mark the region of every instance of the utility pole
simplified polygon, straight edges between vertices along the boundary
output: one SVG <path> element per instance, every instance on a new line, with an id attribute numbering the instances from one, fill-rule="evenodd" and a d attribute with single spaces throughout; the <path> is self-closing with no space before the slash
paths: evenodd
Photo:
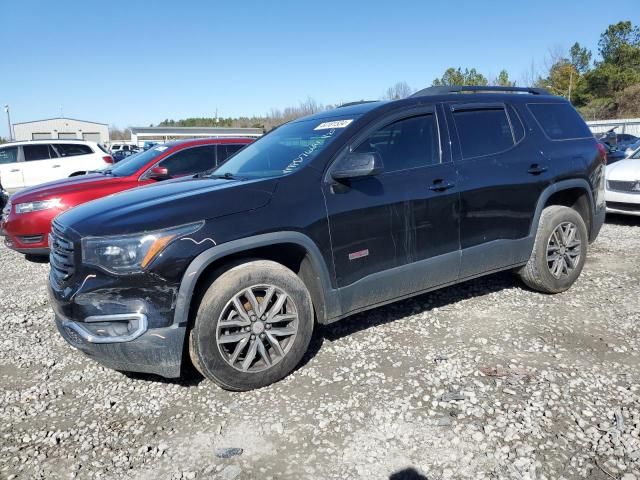
<path id="1" fill-rule="evenodd" d="M 10 112 L 9 105 L 5 105 L 4 108 L 7 115 L 7 119 L 9 136 L 9 140 L 12 141 L 13 139 L 12 125 L 11 123 L 10 116 Z"/>
<path id="2" fill-rule="evenodd" d="M 573 76 L 573 72 L 571 69 L 570 74 L 570 78 L 568 94 L 568 99 L 570 103 L 571 101 L 572 81 Z"/>

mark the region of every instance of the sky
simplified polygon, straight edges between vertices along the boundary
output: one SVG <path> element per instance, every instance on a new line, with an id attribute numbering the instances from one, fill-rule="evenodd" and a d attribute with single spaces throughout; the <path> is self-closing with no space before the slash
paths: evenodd
<path id="1" fill-rule="evenodd" d="M 396 0 L 236 1 L 137 1 L 0 0 L 0 106 L 9 104 L 13 123 L 61 116 L 105 123 L 119 127 L 154 125 L 165 119 L 196 117 L 231 116 L 263 115 L 272 109 L 296 105 L 310 97 L 323 104 L 380 98 L 389 86 L 404 80 L 414 89 L 427 87 L 450 66 L 476 69 L 490 78 L 504 68 L 518 84 L 533 64 L 542 70 L 550 49 L 568 49 L 576 40 L 596 53 L 599 36 L 612 22 L 640 19 L 639 0 L 616 0 L 614 9 L 599 1 L 468 1 L 444 2 Z M 4 108 L 0 113 L 0 136 L 9 136 Z"/>

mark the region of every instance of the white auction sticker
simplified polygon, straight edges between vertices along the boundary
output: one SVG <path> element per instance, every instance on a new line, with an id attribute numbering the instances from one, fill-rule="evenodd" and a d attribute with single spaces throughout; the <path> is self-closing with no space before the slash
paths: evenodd
<path id="1" fill-rule="evenodd" d="M 348 119 L 346 120 L 342 120 L 327 122 L 322 123 L 315 128 L 313 129 L 316 130 L 335 129 L 340 128 L 344 128 L 348 126 L 353 120 L 354 119 Z"/>
<path id="2" fill-rule="evenodd" d="M 160 146 L 155 148 L 156 151 L 160 151 L 161 152 L 166 150 L 169 148 L 166 146 Z"/>

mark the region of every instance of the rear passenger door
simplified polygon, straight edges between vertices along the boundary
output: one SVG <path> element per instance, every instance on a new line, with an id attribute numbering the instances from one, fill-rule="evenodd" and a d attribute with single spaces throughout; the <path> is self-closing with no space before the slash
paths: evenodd
<path id="1" fill-rule="evenodd" d="M 552 175 L 550 162 L 539 147 L 539 133 L 526 125 L 513 105 L 502 103 L 457 103 L 448 105 L 447 112 L 455 140 L 455 153 L 461 199 L 460 238 L 462 251 L 461 260 L 461 279 L 527 261 L 531 248 L 529 238 L 531 225 L 540 193 L 549 184 Z"/>
<path id="2" fill-rule="evenodd" d="M 24 164 L 19 158 L 21 153 L 18 146 L 5 146 L 0 149 L 0 181 L 5 189 L 12 193 L 19 189 L 24 187 L 23 170 L 22 168 Z"/>
<path id="3" fill-rule="evenodd" d="M 440 138 L 438 115 L 433 107 L 424 107 L 387 116 L 358 135 L 342 155 L 346 155 L 349 151 L 359 153 L 377 153 L 383 161 L 384 169 L 379 175 L 351 180 L 344 184 L 331 179 L 329 167 L 323 188 L 330 230 L 336 280 L 341 296 L 342 308 L 347 312 L 416 292 L 457 279 L 459 263 L 458 213 L 458 198 L 455 169 L 450 159 L 447 143 Z"/>
<path id="4" fill-rule="evenodd" d="M 62 165 L 55 150 L 48 143 L 37 143 L 22 146 L 24 158 L 23 171 L 24 182 L 27 187 L 62 178 L 68 176 Z"/>

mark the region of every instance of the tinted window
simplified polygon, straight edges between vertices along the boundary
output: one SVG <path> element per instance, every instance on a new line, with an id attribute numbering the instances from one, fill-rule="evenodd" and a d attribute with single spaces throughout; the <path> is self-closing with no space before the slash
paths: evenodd
<path id="1" fill-rule="evenodd" d="M 432 164 L 439 163 L 439 143 L 436 118 L 433 114 L 429 114 L 401 120 L 390 124 L 378 130 L 357 147 L 354 151 L 358 153 L 367 153 L 376 152 L 381 156 L 385 172 L 390 172 L 414 168 Z"/>
<path id="2" fill-rule="evenodd" d="M 23 152 L 25 161 L 33 161 L 49 159 L 49 148 L 47 144 L 41 144 L 37 145 L 23 145 Z"/>
<path id="3" fill-rule="evenodd" d="M 455 110 L 453 114 L 460 141 L 463 157 L 468 158 L 498 153 L 507 149 L 514 145 L 514 140 L 507 116 L 504 108 L 492 108 L 490 109 L 471 109 Z"/>
<path id="4" fill-rule="evenodd" d="M 169 176 L 187 175 L 205 171 L 214 168 L 216 158 L 214 145 L 192 148 L 190 148 L 179 152 L 160 162 L 160 166 L 167 168 Z"/>
<path id="5" fill-rule="evenodd" d="M 256 141 L 248 145 L 214 171 L 215 175 L 231 174 L 247 178 L 257 178 L 272 177 L 289 174 L 309 164 L 333 141 L 345 131 L 354 118 L 340 119 L 335 117 L 330 119 L 315 119 L 295 121 L 282 125 Z"/>
<path id="6" fill-rule="evenodd" d="M 528 107 L 548 137 L 555 140 L 582 138 L 592 137 L 592 133 L 578 113 L 572 106 L 567 103 L 537 103 L 535 104 L 528 104 Z"/>
<path id="7" fill-rule="evenodd" d="M 124 162 L 119 163 L 109 171 L 115 176 L 130 176 L 137 172 L 144 167 L 154 159 L 165 152 L 170 147 L 162 145 L 145 151 L 129 158 Z"/>
<path id="8" fill-rule="evenodd" d="M 16 163 L 19 160 L 17 159 L 18 153 L 18 147 L 10 147 L 0 148 L 0 164 Z"/>
<path id="9" fill-rule="evenodd" d="M 242 144 L 237 145 L 233 144 L 226 144 L 224 145 L 218 145 L 218 162 L 219 164 L 227 160 L 231 156 L 240 150 L 246 145 Z"/>
<path id="10" fill-rule="evenodd" d="M 54 148 L 60 153 L 60 156 L 66 157 L 73 156 L 89 154 L 93 153 L 92 149 L 88 145 L 80 144 L 54 144 Z"/>

